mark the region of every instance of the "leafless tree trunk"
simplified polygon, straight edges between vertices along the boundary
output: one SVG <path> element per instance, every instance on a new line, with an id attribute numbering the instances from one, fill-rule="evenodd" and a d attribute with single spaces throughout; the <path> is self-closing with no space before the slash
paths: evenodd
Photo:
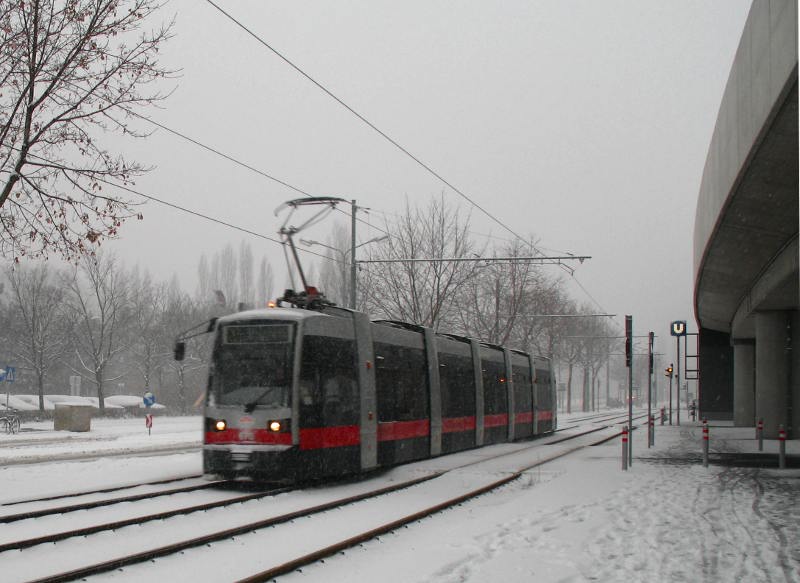
<path id="1" fill-rule="evenodd" d="M 262 257 L 259 268 L 257 291 L 257 296 L 260 308 L 266 307 L 268 300 L 273 299 L 273 272 L 271 266 L 265 257 Z"/>
<path id="2" fill-rule="evenodd" d="M 529 343 L 524 332 L 526 326 L 531 326 L 533 321 L 530 317 L 540 300 L 543 277 L 539 267 L 525 260 L 516 261 L 493 262 L 489 259 L 486 263 L 477 264 L 474 276 L 468 279 L 460 296 L 459 313 L 462 329 L 467 334 L 495 344 L 508 344 L 512 339 L 522 347 L 527 347 Z M 505 257 L 523 257 L 527 255 L 526 246 L 517 241 L 493 255 Z"/>
<path id="3" fill-rule="evenodd" d="M 113 256 L 104 256 L 97 258 L 87 257 L 81 260 L 79 267 L 66 279 L 65 284 L 69 292 L 69 302 L 73 320 L 75 351 L 79 366 L 75 372 L 96 385 L 99 409 L 104 410 L 105 384 L 122 378 L 124 374 L 106 377 L 109 367 L 114 357 L 127 348 L 124 332 L 129 319 L 129 307 L 128 286 L 123 272 L 117 265 Z M 86 280 L 84 285 L 80 276 Z"/>
<path id="4" fill-rule="evenodd" d="M 169 347 L 163 343 L 164 337 L 162 329 L 166 307 L 166 299 L 167 289 L 165 284 L 153 284 L 148 273 L 141 277 L 137 275 L 132 276 L 130 282 L 130 290 L 131 330 L 133 334 L 131 345 L 131 351 L 134 365 L 142 379 L 144 392 L 153 388 L 152 381 L 162 367 L 165 359 L 170 354 Z"/>
<path id="5" fill-rule="evenodd" d="M 349 259 L 351 243 L 349 231 L 343 224 L 336 224 L 333 228 L 331 235 L 326 242 L 328 260 L 322 263 L 320 271 L 320 287 L 327 298 L 342 306 L 349 306 L 350 285 Z"/>
<path id="6" fill-rule="evenodd" d="M 14 321 L 18 325 L 12 325 L 12 349 L 16 357 L 33 370 L 36 378 L 40 410 L 44 410 L 44 390 L 48 372 L 65 351 L 67 344 L 67 329 L 63 306 L 63 291 L 53 280 L 46 264 L 39 264 L 30 268 L 20 265 L 7 268 L 6 273 L 11 285 L 12 297 L 12 309 L 15 315 Z"/>
<path id="7" fill-rule="evenodd" d="M 92 243 L 115 236 L 123 221 L 133 216 L 141 217 L 132 203 L 107 185 L 124 184 L 146 171 L 145 167 L 104 150 L 100 139 L 105 132 L 144 136 L 130 121 L 136 111 L 165 97 L 153 85 L 170 73 L 157 63 L 158 49 L 169 38 L 171 23 L 150 32 L 142 29 L 160 6 L 160 0 L 29 0 L 0 3 L 0 225 L 0 253 L 18 260 L 23 255 L 45 256 L 52 250 L 71 260 L 93 250 Z"/>
<path id="8" fill-rule="evenodd" d="M 239 302 L 248 308 L 252 308 L 254 303 L 253 258 L 252 251 L 250 245 L 242 240 L 239 250 L 238 270 L 239 280 Z"/>
<path id="9" fill-rule="evenodd" d="M 394 223 L 385 225 L 391 237 L 386 243 L 370 249 L 368 258 L 390 260 L 397 262 L 372 264 L 360 274 L 365 286 L 364 300 L 368 311 L 377 316 L 392 319 L 398 319 L 438 329 L 442 326 L 453 326 L 457 318 L 455 298 L 462 285 L 474 274 L 475 267 L 472 263 L 432 261 L 428 262 L 396 261 L 400 259 L 434 259 L 472 256 L 473 246 L 468 234 L 469 222 L 461 218 L 457 208 L 449 207 L 442 196 L 433 200 L 424 208 L 407 205 L 405 213 Z"/>

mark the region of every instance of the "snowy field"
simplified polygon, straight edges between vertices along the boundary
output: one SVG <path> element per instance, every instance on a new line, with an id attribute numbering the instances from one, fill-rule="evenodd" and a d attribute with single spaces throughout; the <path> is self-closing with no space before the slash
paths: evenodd
<path id="1" fill-rule="evenodd" d="M 800 582 L 800 471 L 714 465 L 704 469 L 700 462 L 701 430 L 698 424 L 685 423 L 680 427 L 656 426 L 656 446 L 648 450 L 644 430 L 634 432 L 634 462 L 629 472 L 620 471 L 620 441 L 593 447 L 527 472 L 523 478 L 484 496 L 280 579 L 287 582 L 348 581 L 449 582 L 494 580 L 552 582 L 615 581 L 779 581 Z M 24 424 L 26 431 L 14 436 L 0 435 L 0 503 L 53 494 L 199 474 L 202 470 L 199 446 L 201 418 L 156 418 L 152 434 L 148 435 L 142 419 L 93 420 L 90 433 L 54 432 L 52 422 Z M 711 426 L 711 451 L 756 452 L 752 429 Z M 186 574 L 185 581 L 204 581 L 202 564 L 195 572 Z M 800 454 L 797 440 L 787 444 L 789 453 Z M 765 452 L 777 453 L 776 442 L 765 442 Z"/>

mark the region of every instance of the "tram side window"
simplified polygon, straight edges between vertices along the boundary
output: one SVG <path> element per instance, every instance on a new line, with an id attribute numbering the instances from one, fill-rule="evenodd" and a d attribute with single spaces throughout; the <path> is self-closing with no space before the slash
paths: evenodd
<path id="1" fill-rule="evenodd" d="M 530 411 L 532 406 L 532 397 L 529 373 L 525 367 L 514 365 L 512 369 L 515 397 L 515 407 L 517 411 Z"/>
<path id="2" fill-rule="evenodd" d="M 472 361 L 470 357 L 454 355 L 440 352 L 439 354 L 442 413 L 443 417 L 462 417 L 475 415 L 475 382 Z"/>
<path id="3" fill-rule="evenodd" d="M 537 384 L 538 406 L 542 409 L 547 409 L 552 408 L 553 405 L 552 392 L 550 384 L 550 372 L 547 370 L 537 369 L 536 374 L 537 378 L 536 380 Z"/>
<path id="4" fill-rule="evenodd" d="M 300 394 L 300 412 L 301 423 L 307 427 L 341 425 L 350 425 L 358 423 L 359 407 L 355 362 L 355 341 L 325 336 L 304 336 L 303 341 L 299 388 Z"/>
<path id="5" fill-rule="evenodd" d="M 507 386 L 505 380 L 505 364 L 486 360 L 482 360 L 482 368 L 485 415 L 507 413 Z"/>
<path id="6" fill-rule="evenodd" d="M 389 344 L 376 342 L 374 346 L 376 362 L 376 385 L 379 421 L 407 421 L 427 418 L 429 405 L 427 371 L 424 350 Z"/>

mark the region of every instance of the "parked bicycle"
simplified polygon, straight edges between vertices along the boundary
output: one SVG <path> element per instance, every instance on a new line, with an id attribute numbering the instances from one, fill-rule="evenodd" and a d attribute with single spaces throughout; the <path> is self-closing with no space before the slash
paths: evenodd
<path id="1" fill-rule="evenodd" d="M 20 431 L 21 421 L 18 415 L 13 411 L 5 411 L 0 418 L 0 432 L 4 432 L 8 434 L 15 434 Z"/>

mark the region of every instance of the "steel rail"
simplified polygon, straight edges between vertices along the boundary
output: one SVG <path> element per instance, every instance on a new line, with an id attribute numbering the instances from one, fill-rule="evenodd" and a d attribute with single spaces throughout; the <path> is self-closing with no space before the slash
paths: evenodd
<path id="1" fill-rule="evenodd" d="M 272 580 L 276 577 L 287 574 L 301 567 L 315 562 L 394 530 L 485 494 L 520 478 L 525 472 L 595 444 L 586 445 L 581 445 L 537 461 L 489 484 L 387 523 L 383 525 L 286 562 L 237 581 L 236 583 L 258 583 Z M 607 437 L 602 440 L 607 442 Z"/>
<path id="2" fill-rule="evenodd" d="M 54 583 L 70 581 L 144 562 L 192 548 L 204 545 L 273 526 L 303 517 L 319 513 L 409 487 L 435 478 L 447 472 L 443 471 L 376 490 L 321 504 L 310 508 L 302 509 L 278 516 L 231 528 L 225 530 L 122 557 L 35 580 L 28 583 Z"/>
<path id="3" fill-rule="evenodd" d="M 231 505 L 240 503 L 255 499 L 273 496 L 290 491 L 295 488 L 286 487 L 264 492 L 260 492 L 230 499 L 175 509 L 138 517 L 56 533 L 9 543 L 0 544 L 0 552 L 11 550 L 18 550 L 44 543 L 51 543 L 79 536 L 84 536 L 110 530 L 114 530 L 128 526 L 139 525 L 154 521 Z"/>
<path id="4" fill-rule="evenodd" d="M 0 504 L 0 506 L 9 506 L 50 501 L 61 499 L 78 497 L 86 495 L 109 493 L 129 489 L 145 486 L 159 485 L 193 479 L 198 479 L 202 477 L 202 473 L 190 476 L 178 477 L 154 481 L 121 486 L 117 486 L 100 489 L 56 495 L 44 497 L 10 501 Z"/>
<path id="5" fill-rule="evenodd" d="M 190 486 L 120 497 L 46 509 L 32 511 L 9 515 L 4 516 L 0 516 L 0 524 L 4 524 L 56 514 L 63 514 L 76 511 L 85 510 L 127 502 L 133 502 L 145 499 L 163 496 L 167 496 L 180 493 L 206 489 L 228 483 L 228 481 L 223 481 L 219 482 L 212 482 Z"/>
<path id="6" fill-rule="evenodd" d="M 440 477 L 451 471 L 475 465 L 499 458 L 518 454 L 543 444 L 538 443 L 488 458 L 471 461 L 445 470 L 437 471 L 425 476 L 364 493 L 332 501 L 311 507 L 202 536 L 76 569 L 71 571 L 41 578 L 29 583 L 54 583 L 83 578 L 177 553 L 188 549 L 205 545 L 316 514 L 359 502 L 411 487 Z M 407 517 L 401 525 L 418 520 L 417 514 L 424 517 L 499 487 L 518 478 L 526 471 L 592 445 L 593 443 L 574 447 L 562 452 L 549 456 L 525 467 L 487 486 L 428 509 L 426 514 L 415 513 L 412 517 Z M 371 531 L 348 540 L 346 548 L 398 527 L 385 525 L 375 531 Z M 305 564 L 315 561 L 318 553 L 326 552 L 320 558 L 339 551 L 343 542 L 335 545 L 336 549 L 328 552 L 331 547 L 292 561 L 293 566 L 299 559 Z M 581 438 L 584 434 L 576 434 L 560 441 Z M 252 580 L 266 580 L 277 575 L 272 574 L 263 579 Z M 133 520 L 132 524 L 139 524 L 142 519 Z M 280 573 L 288 572 L 297 567 L 288 568 Z"/>

